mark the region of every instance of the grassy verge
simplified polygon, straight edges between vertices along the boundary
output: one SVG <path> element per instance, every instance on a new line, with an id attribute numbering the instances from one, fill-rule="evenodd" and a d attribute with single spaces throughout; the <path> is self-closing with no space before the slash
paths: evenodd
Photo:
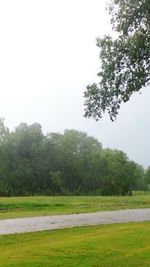
<path id="1" fill-rule="evenodd" d="M 34 267 L 65 266 L 76 267 L 80 266 L 85 267 L 107 267 L 132 267 L 142 267 L 140 266 L 149 267 L 150 265 L 150 230 L 150 223 L 132 223 L 128 224 L 122 224 L 77 228 L 42 232 L 4 236 L 0 236 L 0 267 Z"/>
<path id="2" fill-rule="evenodd" d="M 4 198 L 0 198 L 0 219 L 12 218 L 21 217 L 38 216 L 60 214 L 78 213 L 85 212 L 91 212 L 109 210 L 114 210 L 134 208 L 150 208 L 150 195 L 142 195 L 144 196 L 120 197 L 99 197 L 91 196 L 93 197 L 87 196 L 88 197 L 83 196 L 75 197 L 22 197 Z"/>

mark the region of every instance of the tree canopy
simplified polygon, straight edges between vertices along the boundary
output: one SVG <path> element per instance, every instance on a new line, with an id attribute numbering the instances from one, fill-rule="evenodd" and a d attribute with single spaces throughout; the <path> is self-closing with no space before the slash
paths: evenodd
<path id="1" fill-rule="evenodd" d="M 98 84 L 95 83 L 88 85 L 84 94 L 85 98 L 85 117 L 92 117 L 97 120 L 98 120 L 102 117 L 103 113 L 108 112 L 111 120 L 115 119 L 118 113 L 121 103 L 128 101 L 133 93 L 140 91 L 141 88 L 147 86 L 150 81 L 150 0 L 112 0 L 108 8 L 111 19 L 112 30 L 115 34 L 112 36 L 107 35 L 102 38 L 97 38 L 97 45 L 100 49 L 100 59 L 101 63 L 100 70 L 98 74 L 99 80 Z"/>
<path id="2" fill-rule="evenodd" d="M 130 194 L 133 189 L 143 189 L 145 173 L 143 168 L 136 163 L 128 159 L 127 155 L 121 151 L 102 148 L 102 144 L 96 139 L 87 135 L 86 133 L 75 130 L 65 130 L 64 133 L 53 133 L 43 134 L 41 125 L 37 123 L 30 125 L 22 123 L 11 132 L 4 124 L 4 120 L 0 119 L 0 170 L 0 196 L 44 195 L 71 195 L 123 195 Z M 149 178 L 146 178 L 146 184 L 149 184 Z M 148 172 L 146 177 L 149 177 Z"/>

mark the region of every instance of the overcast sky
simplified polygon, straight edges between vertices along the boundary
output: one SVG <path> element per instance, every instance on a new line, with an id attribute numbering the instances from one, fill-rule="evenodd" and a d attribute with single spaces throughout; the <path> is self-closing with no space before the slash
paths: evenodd
<path id="1" fill-rule="evenodd" d="M 120 114 L 115 122 L 111 122 L 106 114 L 103 119 L 98 122 L 83 117 L 84 109 L 83 105 L 84 101 L 83 97 L 83 93 L 87 84 L 97 81 L 97 73 L 99 72 L 100 62 L 98 57 L 99 53 L 98 49 L 95 44 L 96 37 L 101 36 L 110 31 L 107 14 L 105 10 L 106 0 L 10 0 L 0 1 L 0 89 L 1 93 L 0 102 L 0 116 L 5 118 L 5 123 L 11 130 L 22 122 L 26 122 L 30 124 L 38 122 L 42 125 L 44 133 L 57 131 L 62 133 L 64 129 L 75 129 L 86 132 L 91 135 L 97 138 L 102 142 L 103 146 L 123 150 L 132 159 L 146 167 L 150 164 L 150 128 L 149 121 L 150 107 L 149 103 L 150 97 L 150 88 L 146 88 L 142 90 L 142 95 L 137 94 L 133 96 L 130 102 L 121 106 Z"/>

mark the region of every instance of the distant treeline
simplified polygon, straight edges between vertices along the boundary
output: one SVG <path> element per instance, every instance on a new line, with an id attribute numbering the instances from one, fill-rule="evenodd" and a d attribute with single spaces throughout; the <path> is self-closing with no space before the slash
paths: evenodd
<path id="1" fill-rule="evenodd" d="M 40 124 L 36 123 L 29 125 L 22 123 L 11 132 L 4 124 L 4 120 L 0 118 L 0 196 L 13 196 L 36 195 L 123 195 L 132 194 L 132 190 L 145 189 L 150 180 L 150 170 L 145 171 L 142 167 L 133 161 L 129 160 L 125 153 L 121 151 L 108 149 L 103 149 L 101 143 L 93 137 L 89 137 L 86 133 L 73 130 L 65 130 L 63 134 L 57 133 L 50 133 L 44 135 Z"/>

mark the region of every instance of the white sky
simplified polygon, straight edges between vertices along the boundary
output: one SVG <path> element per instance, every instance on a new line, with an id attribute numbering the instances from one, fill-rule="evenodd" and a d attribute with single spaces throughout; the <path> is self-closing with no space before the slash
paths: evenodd
<path id="1" fill-rule="evenodd" d="M 147 167 L 150 163 L 150 143 L 149 139 L 150 127 L 148 122 L 150 111 L 149 98 L 150 100 L 150 93 L 148 89 L 144 89 L 142 95 L 138 95 L 133 96 L 130 102 L 122 106 L 116 122 L 112 123 L 107 116 L 98 122 L 83 117 L 83 93 L 87 84 L 97 81 L 97 74 L 99 70 L 100 62 L 98 56 L 99 51 L 95 44 L 96 36 L 102 36 L 110 30 L 107 14 L 105 10 L 106 0 L 14 0 L 0 0 L 0 88 L 1 92 L 0 105 L 0 116 L 5 118 L 6 125 L 11 129 L 15 127 L 21 122 L 26 122 L 29 124 L 36 122 L 41 123 L 44 132 L 61 132 L 65 129 L 75 129 L 84 131 L 100 140 L 104 147 L 108 147 L 120 149 L 127 153 L 130 158 Z"/>

